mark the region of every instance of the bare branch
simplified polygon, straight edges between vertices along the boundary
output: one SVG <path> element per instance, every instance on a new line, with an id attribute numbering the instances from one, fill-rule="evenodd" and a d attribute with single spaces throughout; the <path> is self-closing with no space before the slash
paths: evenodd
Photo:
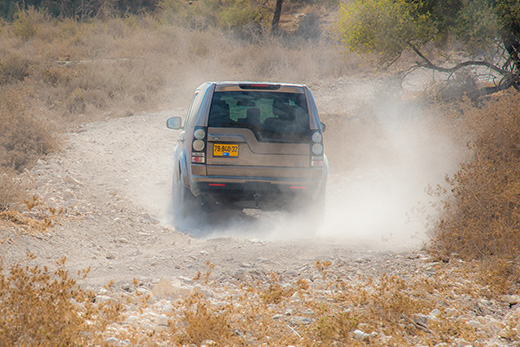
<path id="1" fill-rule="evenodd" d="M 485 87 L 470 93 L 468 93 L 468 97 L 471 99 L 475 99 L 479 97 L 492 94 L 501 91 L 505 90 L 511 87 L 512 85 L 514 88 L 518 90 L 515 83 L 513 83 L 513 80 L 506 80 L 505 78 L 500 82 L 504 82 L 492 87 Z"/>
<path id="2" fill-rule="evenodd" d="M 467 61 L 457 64 L 451 68 L 447 68 L 437 65 L 432 62 L 425 56 L 412 44 L 408 42 L 408 46 L 424 61 L 424 64 L 418 64 L 418 66 L 434 70 L 451 74 L 465 67 L 472 66 L 483 66 L 487 67 L 492 70 L 493 70 L 502 75 L 507 75 L 511 73 L 507 70 L 503 69 L 491 63 L 486 61 L 474 60 Z"/>

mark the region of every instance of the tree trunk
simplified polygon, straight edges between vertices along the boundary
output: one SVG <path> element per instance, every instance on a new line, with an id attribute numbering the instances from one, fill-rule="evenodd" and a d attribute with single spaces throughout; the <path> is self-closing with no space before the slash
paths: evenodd
<path id="1" fill-rule="evenodd" d="M 278 26 L 280 19 L 282 10 L 283 0 L 276 0 L 276 2 L 274 14 L 271 27 L 271 33 L 277 33 L 278 31 Z"/>

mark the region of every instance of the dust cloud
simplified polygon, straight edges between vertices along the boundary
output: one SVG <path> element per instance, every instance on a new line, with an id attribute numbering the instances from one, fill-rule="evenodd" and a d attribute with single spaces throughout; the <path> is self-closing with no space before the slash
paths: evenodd
<path id="1" fill-rule="evenodd" d="M 426 187 L 443 183 L 446 175 L 453 172 L 458 163 L 458 152 L 451 139 L 432 127 L 431 120 L 426 118 L 419 108 L 403 109 L 393 104 L 378 108 L 375 120 L 367 124 L 353 124 L 352 126 L 363 129 L 364 138 L 353 144 L 363 155 L 358 155 L 355 160 L 349 163 L 349 169 L 334 174 L 334 162 L 331 163 L 331 174 L 328 187 L 327 214 L 324 225 L 318 232 L 318 236 L 345 239 L 354 239 L 365 242 L 377 248 L 415 248 L 427 241 L 426 229 L 429 216 L 433 218 L 435 211 L 430 207 L 436 198 L 427 194 Z"/>
<path id="2" fill-rule="evenodd" d="M 426 233 L 428 216 L 434 216 L 435 212 L 430 205 L 436 199 L 425 192 L 427 187 L 443 183 L 446 175 L 455 171 L 461 159 L 461 147 L 450 134 L 450 124 L 438 115 L 427 114 L 417 102 L 401 100 L 401 95 L 386 95 L 380 92 L 386 87 L 372 88 L 347 83 L 342 89 L 315 93 L 322 120 L 328 125 L 325 134 L 325 150 L 329 159 L 330 168 L 327 189 L 326 214 L 322 224 L 311 214 L 250 210 L 221 212 L 217 215 L 210 216 L 204 225 L 189 224 L 185 231 L 197 237 L 220 237 L 224 236 L 247 237 L 261 240 L 322 239 L 332 239 L 342 243 L 358 244 L 376 249 L 416 249 L 428 240 Z M 354 99 L 355 89 L 363 91 L 362 98 Z"/>

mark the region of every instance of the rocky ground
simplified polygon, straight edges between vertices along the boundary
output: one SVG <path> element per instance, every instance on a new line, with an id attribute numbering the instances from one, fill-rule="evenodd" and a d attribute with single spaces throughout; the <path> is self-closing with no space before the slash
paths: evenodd
<path id="1" fill-rule="evenodd" d="M 80 284 L 99 293 L 97 300 L 121 300 L 120 295 L 136 291 L 151 297 L 145 310 L 129 304 L 122 323 L 112 326 L 107 333 L 107 342 L 114 345 L 130 345 L 151 333 L 168 330 L 172 315 L 182 313 L 178 300 L 197 289 L 209 300 L 218 304 L 246 283 L 267 283 L 271 274 L 276 274 L 282 286 L 294 286 L 298 279 L 304 279 L 326 297 L 329 280 L 316 264 L 324 263 L 334 270 L 334 280 L 353 281 L 357 278 L 415 274 L 429 278 L 437 273 L 439 266 L 420 249 L 426 238 L 423 223 L 408 213 L 424 196 L 424 186 L 429 179 L 442 177 L 452 163 L 446 161 L 447 152 L 440 149 L 438 136 L 417 134 L 418 122 L 388 123 L 385 141 L 380 148 L 391 148 L 393 159 L 382 166 L 364 164 L 345 170 L 336 169 L 332 161 L 328 187 L 327 214 L 325 224 L 319 228 L 309 227 L 310 221 L 281 212 L 233 211 L 211 216 L 209 225 L 180 231 L 172 227 L 169 207 L 172 155 L 178 132 L 166 129 L 165 122 L 169 116 L 184 114 L 184 108 L 162 112 L 136 115 L 82 125 L 62 138 L 63 150 L 40 162 L 25 175 L 33 193 L 41 199 L 42 205 L 64 210 L 55 216 L 55 226 L 44 232 L 33 235 L 14 236 L 6 252 L 6 262 L 21 260 L 27 251 L 36 255 L 38 264 L 52 264 L 61 257 L 67 257 L 67 267 L 73 271 L 90 267 L 90 274 Z M 452 310 L 452 316 L 484 334 L 476 345 L 514 345 L 507 329 L 514 328 L 520 319 L 520 308 L 515 310 L 516 297 L 505 298 L 503 302 L 468 297 L 467 311 Z M 300 328 L 318 321 L 317 309 L 301 310 L 302 303 L 310 303 L 294 295 L 285 307 L 273 307 L 271 319 L 282 323 L 288 336 L 301 336 Z M 336 88 L 333 92 L 322 86 L 315 86 L 315 94 L 325 118 L 343 114 L 352 127 L 366 127 L 370 122 L 353 118 L 344 109 L 355 109 Z M 447 308 L 440 306 L 425 313 L 420 324 L 426 325 Z M 435 144 L 437 158 L 431 150 L 418 150 L 418 138 L 423 146 L 425 138 Z M 359 328 L 352 336 L 360 342 L 375 338 Z M 454 338 L 448 345 L 470 346 L 472 341 Z M 420 174 L 433 165 L 437 170 L 434 176 Z M 349 82 L 337 84 L 346 91 L 357 87 Z M 342 137 L 330 126 L 327 135 Z M 252 336 L 244 336 L 253 344 L 261 344 Z M 125 338 L 125 332 L 133 331 L 134 338 Z M 206 280 L 196 280 L 200 274 L 207 274 Z M 400 149 L 412 147 L 416 149 L 413 153 Z M 114 285 L 109 289 L 104 288 L 111 280 Z"/>

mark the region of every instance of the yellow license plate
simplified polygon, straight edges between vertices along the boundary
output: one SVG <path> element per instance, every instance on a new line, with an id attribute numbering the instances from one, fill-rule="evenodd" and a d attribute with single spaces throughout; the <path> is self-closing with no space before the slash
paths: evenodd
<path id="1" fill-rule="evenodd" d="M 238 157 L 239 147 L 237 144 L 214 144 L 213 147 L 213 156 L 218 157 Z"/>

